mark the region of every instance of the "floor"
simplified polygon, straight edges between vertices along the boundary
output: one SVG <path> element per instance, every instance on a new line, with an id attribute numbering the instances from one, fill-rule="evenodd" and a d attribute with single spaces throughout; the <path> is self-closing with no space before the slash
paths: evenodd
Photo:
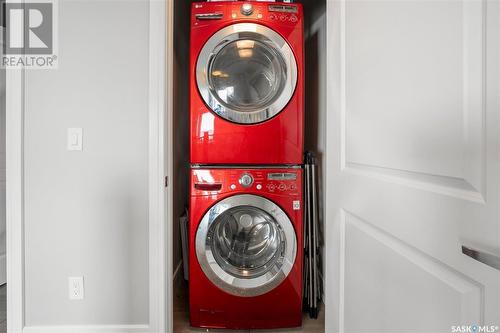
<path id="1" fill-rule="evenodd" d="M 212 330 L 191 328 L 189 324 L 188 306 L 187 299 L 187 290 L 186 286 L 176 287 L 174 305 L 174 333 L 190 333 L 211 332 L 226 333 L 231 332 L 228 330 Z M 324 311 L 321 309 L 318 320 L 312 320 L 306 315 L 304 315 L 303 324 L 303 328 L 272 330 L 265 330 L 251 331 L 253 332 L 298 333 L 321 333 L 325 332 L 324 325 Z M 233 332 L 251 332 L 249 331 L 230 331 Z"/>
<path id="2" fill-rule="evenodd" d="M 5 284 L 1 286 L 0 287 L 0 333 L 6 333 L 7 331 L 7 285 Z"/>

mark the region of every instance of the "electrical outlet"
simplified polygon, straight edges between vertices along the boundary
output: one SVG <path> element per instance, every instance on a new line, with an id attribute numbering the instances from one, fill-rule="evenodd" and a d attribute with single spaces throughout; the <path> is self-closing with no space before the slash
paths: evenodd
<path id="1" fill-rule="evenodd" d="M 81 277 L 70 277 L 68 278 L 69 294 L 69 299 L 72 300 L 83 300 L 84 298 L 84 287 L 83 276 L 79 276 Z"/>

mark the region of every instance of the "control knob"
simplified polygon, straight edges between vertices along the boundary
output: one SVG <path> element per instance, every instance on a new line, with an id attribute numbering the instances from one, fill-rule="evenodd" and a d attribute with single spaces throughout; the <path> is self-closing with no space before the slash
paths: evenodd
<path id="1" fill-rule="evenodd" d="M 253 8 L 252 4 L 248 3 L 246 3 L 241 6 L 241 13 L 246 16 L 248 16 L 252 14 L 253 12 Z"/>
<path id="2" fill-rule="evenodd" d="M 249 174 L 245 173 L 240 176 L 239 181 L 240 185 L 246 188 L 250 187 L 252 185 L 254 181 L 253 177 Z"/>

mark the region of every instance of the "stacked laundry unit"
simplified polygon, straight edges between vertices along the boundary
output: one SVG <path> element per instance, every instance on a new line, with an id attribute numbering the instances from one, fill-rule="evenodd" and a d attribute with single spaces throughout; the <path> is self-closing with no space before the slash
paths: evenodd
<path id="1" fill-rule="evenodd" d="M 304 138 L 303 51 L 303 15 L 301 4 L 255 1 L 211 1 L 192 4 L 190 79 L 190 138 L 191 182 L 189 242 L 189 294 L 191 324 L 196 327 L 241 329 L 295 327 L 301 325 L 302 316 L 303 252 L 303 144 Z"/>

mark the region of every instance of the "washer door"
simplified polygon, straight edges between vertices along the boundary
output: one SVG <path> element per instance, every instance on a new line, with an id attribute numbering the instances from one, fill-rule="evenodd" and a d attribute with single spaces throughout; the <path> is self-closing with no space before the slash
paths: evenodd
<path id="1" fill-rule="evenodd" d="M 297 243 L 295 232 L 292 224 L 285 212 L 270 200 L 254 195 L 236 195 L 222 200 L 213 206 L 204 216 L 199 225 L 196 236 L 196 253 L 200 266 L 209 280 L 222 290 L 234 295 L 244 297 L 251 297 L 264 294 L 275 288 L 288 276 L 296 259 Z"/>
<path id="2" fill-rule="evenodd" d="M 200 53 L 197 63 L 196 75 L 198 88 L 201 95 L 206 104 L 217 114 L 230 121 L 242 124 L 254 124 L 270 119 L 282 111 L 294 94 L 297 81 L 297 66 L 292 50 L 285 40 L 276 32 L 262 25 L 250 23 L 239 23 L 221 29 L 208 40 Z"/>

